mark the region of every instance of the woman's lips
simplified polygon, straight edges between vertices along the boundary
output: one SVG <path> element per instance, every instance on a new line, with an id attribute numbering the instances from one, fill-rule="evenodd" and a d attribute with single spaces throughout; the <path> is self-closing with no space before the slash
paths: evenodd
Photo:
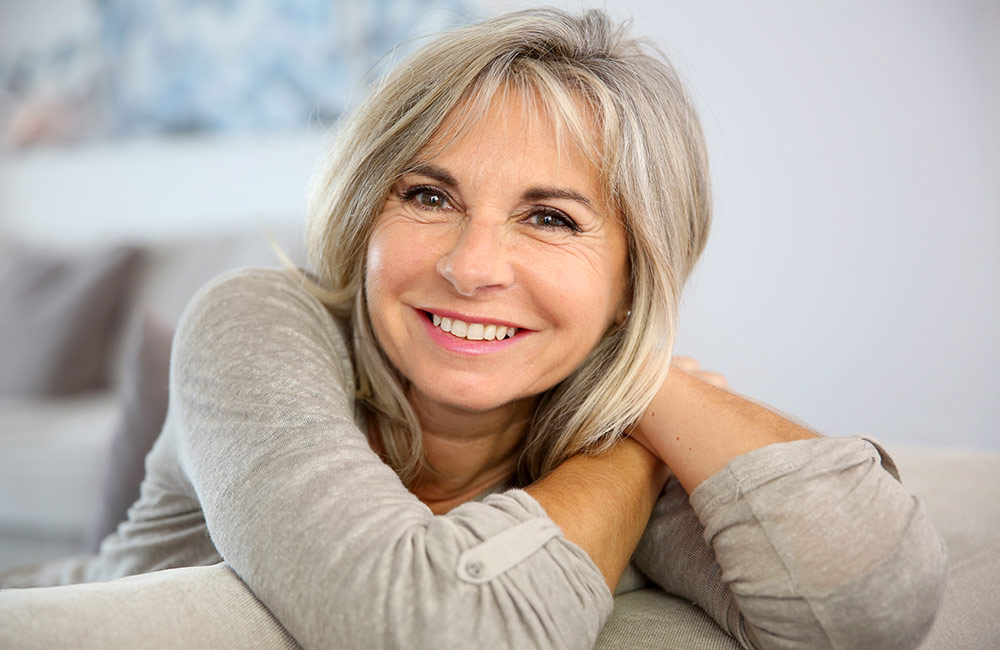
<path id="1" fill-rule="evenodd" d="M 517 328 L 491 323 L 469 322 L 459 319 L 454 319 L 436 314 L 430 313 L 433 325 L 458 338 L 464 338 L 468 340 L 481 341 L 501 340 L 512 337 L 518 332 Z"/>
<path id="2" fill-rule="evenodd" d="M 467 355 L 479 355 L 500 351 L 521 340 L 530 331 L 494 323 L 471 322 L 438 314 L 424 310 L 417 310 L 426 330 L 432 339 L 442 347 L 454 352 Z"/>
<path id="3" fill-rule="evenodd" d="M 469 314 L 453 311 L 434 308 L 427 308 L 425 307 L 418 310 L 424 312 L 428 319 L 432 319 L 435 315 L 443 318 L 447 317 L 453 321 L 460 320 L 466 323 L 480 323 L 485 325 L 490 324 L 498 326 L 505 326 L 509 328 L 525 329 L 522 324 L 502 319 L 498 319 L 481 315 Z"/>

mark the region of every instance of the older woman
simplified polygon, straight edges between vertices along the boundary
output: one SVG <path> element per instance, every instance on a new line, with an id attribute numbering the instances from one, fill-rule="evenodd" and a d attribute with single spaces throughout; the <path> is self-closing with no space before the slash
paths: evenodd
<path id="1" fill-rule="evenodd" d="M 165 573 L 154 582 L 89 587 L 87 608 L 120 606 L 135 613 L 159 609 L 185 635 L 195 634 L 207 610 L 262 632 L 270 643 L 291 643 L 281 627 L 305 648 L 591 647 L 612 608 L 612 594 L 652 582 L 698 603 L 746 648 L 915 647 L 931 623 L 943 588 L 943 545 L 877 445 L 863 439 L 826 439 L 716 385 L 691 362 L 669 365 L 680 290 L 705 243 L 710 219 L 707 161 L 698 120 L 673 70 L 596 11 L 579 18 L 548 10 L 512 14 L 446 35 L 400 64 L 347 123 L 315 190 L 310 227 L 312 276 L 277 270 L 241 270 L 215 280 L 193 299 L 176 334 L 167 425 L 149 457 L 141 498 L 98 555 L 7 577 L 7 585 L 98 581 L 174 567 L 218 565 L 206 573 Z M 23 642 L 59 634 L 14 616 L 21 607 L 54 607 L 67 591 L 5 592 L 0 600 L 1 633 Z M 120 616 L 104 623 L 119 639 L 145 624 Z M 246 643 L 235 633 L 222 635 L 230 646 Z"/>

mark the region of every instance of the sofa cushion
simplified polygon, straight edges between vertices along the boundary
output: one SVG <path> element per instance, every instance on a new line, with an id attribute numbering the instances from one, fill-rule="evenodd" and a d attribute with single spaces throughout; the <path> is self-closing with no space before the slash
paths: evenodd
<path id="1" fill-rule="evenodd" d="M 928 515 L 941 532 L 948 549 L 949 573 L 945 595 L 936 619 L 920 650 L 983 649 L 1000 648 L 1000 590 L 996 586 L 1000 576 L 1000 454 L 989 450 L 964 450 L 940 447 L 901 445 L 892 452 L 900 467 L 903 482 L 923 503 Z"/>
<path id="2" fill-rule="evenodd" d="M 118 405 L 114 391 L 106 390 L 55 398 L 4 399 L 0 404 L 0 567 L 43 560 L 80 551 L 84 532 L 90 524 L 99 499 L 101 480 L 107 460 L 107 450 L 118 414 Z"/>
<path id="3" fill-rule="evenodd" d="M 109 366 L 129 288 L 141 259 L 138 249 L 125 246 L 77 251 L 54 251 L 6 241 L 0 243 L 0 396 L 33 396 L 62 395 L 101 388 L 107 385 Z"/>
<path id="4" fill-rule="evenodd" d="M 613 614 L 603 629 L 594 650 L 632 650 L 637 648 L 683 650 L 739 650 L 739 643 L 725 632 L 697 605 L 653 587 L 630 592 L 615 597 Z"/>
<path id="5" fill-rule="evenodd" d="M 298 223 L 279 223 L 272 225 L 259 224 L 241 231 L 217 233 L 207 236 L 160 241 L 147 247 L 144 252 L 144 271 L 137 285 L 132 310 L 139 313 L 146 311 L 154 312 L 167 323 L 176 324 L 192 296 L 205 284 L 219 274 L 245 266 L 276 267 L 282 264 L 275 246 L 288 256 L 294 265 L 303 265 L 305 258 L 302 226 Z"/>
<path id="6" fill-rule="evenodd" d="M 173 328 L 150 314 L 143 314 L 136 322 L 137 333 L 125 354 L 125 369 L 120 391 L 121 410 L 118 423 L 111 441 L 100 501 L 91 526 L 86 535 L 85 551 L 97 552 L 101 541 L 115 530 L 118 524 L 126 519 L 128 509 L 139 496 L 141 483 L 144 476 L 144 460 L 161 431 L 167 413 L 170 354 Z"/>

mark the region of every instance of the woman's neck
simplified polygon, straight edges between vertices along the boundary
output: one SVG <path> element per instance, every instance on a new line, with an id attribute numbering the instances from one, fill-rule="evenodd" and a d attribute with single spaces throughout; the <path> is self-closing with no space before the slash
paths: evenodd
<path id="1" fill-rule="evenodd" d="M 418 395 L 410 395 L 411 400 L 422 428 L 424 455 L 426 467 L 410 485 L 410 489 L 438 515 L 475 497 L 484 491 L 510 478 L 515 471 L 522 445 L 535 404 L 533 400 L 523 400 L 483 413 L 469 412 L 434 403 L 429 403 Z"/>

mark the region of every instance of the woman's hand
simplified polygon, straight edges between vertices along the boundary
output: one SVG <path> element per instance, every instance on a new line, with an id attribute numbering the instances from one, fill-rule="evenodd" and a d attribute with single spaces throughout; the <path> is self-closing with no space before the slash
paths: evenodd
<path id="1" fill-rule="evenodd" d="M 702 370 L 697 362 L 689 357 L 676 357 L 664 382 L 630 436 L 642 444 L 670 467 L 688 493 L 737 456 L 770 444 L 813 437 L 817 434 L 752 401 L 726 389 L 727 382 L 721 374 Z"/>
<path id="2" fill-rule="evenodd" d="M 684 356 L 674 356 L 671 363 L 672 367 L 678 368 L 715 386 L 723 389 L 728 388 L 728 382 L 724 375 L 718 372 L 703 370 L 698 361 L 692 357 Z"/>
<path id="3" fill-rule="evenodd" d="M 702 369 L 699 362 L 695 358 L 688 356 L 674 356 L 671 360 L 671 369 L 678 369 L 721 389 L 728 389 L 728 380 L 720 373 Z M 653 454 L 658 456 L 655 446 L 646 438 L 644 430 L 635 425 L 629 433 L 630 437 L 640 443 Z"/>

